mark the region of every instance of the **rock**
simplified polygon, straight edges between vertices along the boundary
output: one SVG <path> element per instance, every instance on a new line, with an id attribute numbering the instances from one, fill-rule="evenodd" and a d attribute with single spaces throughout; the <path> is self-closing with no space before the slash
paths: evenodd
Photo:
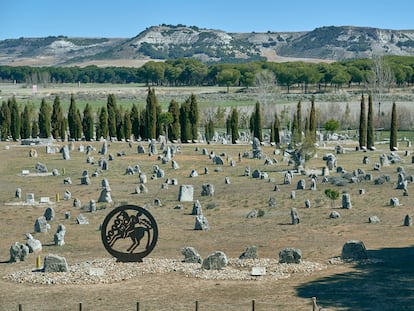
<path id="1" fill-rule="evenodd" d="M 48 231 L 50 227 L 47 222 L 45 217 L 43 216 L 41 216 L 36 219 L 34 227 L 34 232 L 44 232 L 42 233 L 48 232 Z"/>
<path id="2" fill-rule="evenodd" d="M 276 207 L 276 198 L 272 196 L 270 197 L 269 198 L 268 203 L 268 207 L 272 208 Z"/>
<path id="3" fill-rule="evenodd" d="M 347 193 L 343 193 L 342 196 L 342 208 L 349 209 L 353 208 L 352 207 L 351 201 L 350 199 L 350 195 Z"/>
<path id="4" fill-rule="evenodd" d="M 209 224 L 206 217 L 203 215 L 197 215 L 195 219 L 195 223 L 194 230 L 209 230 Z"/>
<path id="5" fill-rule="evenodd" d="M 403 225 L 406 226 L 412 226 L 413 222 L 413 220 L 411 216 L 407 214 L 404 219 L 404 221 Z"/>
<path id="6" fill-rule="evenodd" d="M 183 262 L 188 263 L 202 263 L 202 259 L 200 255 L 195 248 L 191 247 L 184 247 L 181 252 L 184 257 Z"/>
<path id="7" fill-rule="evenodd" d="M 309 199 L 308 198 L 305 202 L 305 208 L 311 208 L 311 203 Z"/>
<path id="8" fill-rule="evenodd" d="M 239 256 L 239 259 L 256 259 L 258 258 L 257 251 L 257 247 L 255 246 L 248 246 L 245 251 Z"/>
<path id="9" fill-rule="evenodd" d="M 81 206 L 81 202 L 79 198 L 75 198 L 73 202 L 73 207 L 78 208 L 82 207 Z"/>
<path id="10" fill-rule="evenodd" d="M 220 270 L 227 266 L 228 262 L 227 256 L 223 252 L 219 251 L 216 251 L 209 255 L 203 260 L 202 264 L 202 268 L 208 270 Z"/>
<path id="11" fill-rule="evenodd" d="M 300 218 L 299 216 L 296 208 L 291 208 L 291 223 L 292 225 L 296 225 L 300 223 Z"/>
<path id="12" fill-rule="evenodd" d="M 367 251 L 363 242 L 359 240 L 348 240 L 343 246 L 341 257 L 341 259 L 346 260 L 359 260 L 368 259 Z"/>
<path id="13" fill-rule="evenodd" d="M 61 150 L 62 156 L 64 160 L 70 160 L 70 155 L 69 148 L 66 144 Z"/>
<path id="14" fill-rule="evenodd" d="M 368 220 L 369 223 L 379 223 L 380 221 L 380 219 L 376 216 L 370 216 Z"/>
<path id="15" fill-rule="evenodd" d="M 340 213 L 336 211 L 332 211 L 329 216 L 329 218 L 333 219 L 337 219 L 341 217 Z"/>
<path id="16" fill-rule="evenodd" d="M 202 188 L 201 196 L 214 196 L 214 185 L 210 184 L 204 184 L 203 183 Z"/>
<path id="17" fill-rule="evenodd" d="M 99 203 L 103 202 L 106 203 L 112 203 L 112 200 L 110 191 L 106 191 L 108 190 L 105 188 L 103 188 L 99 197 L 98 200 Z"/>
<path id="18" fill-rule="evenodd" d="M 44 257 L 44 267 L 43 269 L 45 273 L 56 272 L 67 272 L 68 270 L 68 266 L 67 262 L 65 258 L 57 255 L 51 254 L 48 255 Z"/>
<path id="19" fill-rule="evenodd" d="M 390 199 L 390 205 L 394 207 L 398 206 L 400 205 L 399 200 L 398 198 L 394 197 Z"/>
<path id="20" fill-rule="evenodd" d="M 301 258 L 302 256 L 301 251 L 300 249 L 292 248 L 285 248 L 279 252 L 279 263 L 286 263 L 290 264 L 293 263 L 297 264 L 301 263 Z"/>
<path id="21" fill-rule="evenodd" d="M 297 184 L 297 185 L 296 189 L 299 190 L 305 190 L 306 187 L 306 183 L 304 179 L 300 179 Z"/>
<path id="22" fill-rule="evenodd" d="M 55 217 L 55 212 L 53 208 L 51 207 L 47 207 L 45 211 L 43 216 L 45 217 L 46 221 L 53 221 Z"/>
<path id="23" fill-rule="evenodd" d="M 15 242 L 10 248 L 10 257 L 9 262 L 16 262 L 25 261 L 26 258 L 30 251 L 29 252 L 29 247 L 19 242 Z"/>
<path id="24" fill-rule="evenodd" d="M 63 246 L 65 243 L 64 239 L 66 231 L 66 229 L 64 225 L 63 224 L 59 224 L 56 232 L 54 235 L 54 241 L 55 245 L 59 246 Z"/>
<path id="25" fill-rule="evenodd" d="M 179 194 L 178 199 L 180 202 L 191 202 L 193 201 L 194 187 L 191 185 L 181 185 L 179 190 Z"/>
<path id="26" fill-rule="evenodd" d="M 21 199 L 22 195 L 22 190 L 21 188 L 17 188 L 15 192 L 15 198 Z"/>
<path id="27" fill-rule="evenodd" d="M 193 205 L 193 206 L 192 210 L 191 215 L 202 215 L 202 211 L 201 202 L 200 204 L 199 200 L 196 200 Z"/>
<path id="28" fill-rule="evenodd" d="M 66 189 L 64 194 L 64 198 L 62 198 L 66 201 L 70 200 L 71 198 L 71 193 L 70 191 Z"/>
<path id="29" fill-rule="evenodd" d="M 38 240 L 33 238 L 33 236 L 29 233 L 30 234 L 26 234 L 27 239 L 26 244 L 26 245 L 29 249 L 29 253 L 32 253 L 43 250 L 42 249 L 42 243 Z"/>
<path id="30" fill-rule="evenodd" d="M 35 170 L 40 173 L 47 173 L 48 171 L 48 169 L 46 165 L 42 163 L 38 162 L 35 166 Z"/>
<path id="31" fill-rule="evenodd" d="M 89 211 L 92 213 L 96 211 L 96 204 L 95 200 L 91 199 L 89 203 Z"/>

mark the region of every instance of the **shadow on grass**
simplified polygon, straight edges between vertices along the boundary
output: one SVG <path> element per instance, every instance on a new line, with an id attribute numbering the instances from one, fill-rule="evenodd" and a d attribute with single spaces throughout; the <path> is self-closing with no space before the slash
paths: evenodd
<path id="1" fill-rule="evenodd" d="M 325 308 L 334 308 L 338 310 L 414 310 L 414 246 L 406 248 L 387 248 L 376 250 L 368 251 L 368 256 L 372 261 L 356 263 L 354 264 L 355 271 L 335 275 L 317 280 L 301 285 L 296 289 L 299 297 L 309 298 L 314 296 L 317 297 L 318 304 Z"/>

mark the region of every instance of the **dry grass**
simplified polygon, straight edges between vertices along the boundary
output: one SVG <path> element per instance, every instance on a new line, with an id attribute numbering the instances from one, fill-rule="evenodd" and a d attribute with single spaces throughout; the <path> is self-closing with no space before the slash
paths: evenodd
<path id="1" fill-rule="evenodd" d="M 0 310 L 15 310 L 20 302 L 26 310 L 76 310 L 82 301 L 84 310 L 133 310 L 138 300 L 142 310 L 193 310 L 195 299 L 200 302 L 200 310 L 251 310 L 251 300 L 256 299 L 256 310 L 311 310 L 310 297 L 317 296 L 320 304 L 332 310 L 404 310 L 414 303 L 411 291 L 414 273 L 409 262 L 412 257 L 412 227 L 402 227 L 404 216 L 413 212 L 411 197 L 402 196 L 402 191 L 395 189 L 397 163 L 376 172 L 371 169 L 381 153 L 389 153 L 385 146 L 378 146 L 378 151 L 365 153 L 352 151 L 340 156 L 337 163 L 348 171 L 361 167 L 376 178 L 381 174 L 390 174 L 392 183 L 375 186 L 373 181 L 339 187 L 319 184 L 316 191 L 296 190 L 296 200 L 289 199 L 300 177 L 310 181 L 306 176 L 295 176 L 292 185 L 283 185 L 283 172 L 290 168 L 280 155 L 272 155 L 274 147 L 264 147 L 265 153 L 280 162 L 273 166 L 264 166 L 264 160 L 244 159 L 238 162 L 238 153 L 249 150 L 251 146 L 209 145 L 182 145 L 182 152 L 173 157 L 180 166 L 180 170 L 173 170 L 170 163 L 164 165 L 155 157 L 136 153 L 136 142 L 131 149 L 127 143 L 111 143 L 108 151 L 116 157 L 109 164 L 110 169 L 93 180 L 90 186 L 80 185 L 81 172 L 88 168 L 90 175 L 98 165 L 86 164 L 86 154 L 75 151 L 71 152 L 71 160 L 63 160 L 61 154 L 46 154 L 45 147 L 35 147 L 40 155 L 37 159 L 29 158 L 29 148 L 10 143 L 0 143 L 1 218 L 0 224 L 0 277 L 12 271 L 35 266 L 35 255 L 31 254 L 25 262 L 8 264 L 10 245 L 16 241 L 24 242 L 24 233 L 33 232 L 35 219 L 43 214 L 45 206 L 10 206 L 3 203 L 16 201 L 14 191 L 21 186 L 23 194 L 34 192 L 37 200 L 42 196 L 49 196 L 53 201 L 57 192 L 62 197 L 66 188 L 85 205 L 99 197 L 101 181 L 105 176 L 109 181 L 115 204 L 153 205 L 154 198 L 160 198 L 162 207 L 152 206 L 150 210 L 156 219 L 159 227 L 159 241 L 150 258 L 181 258 L 181 249 L 186 246 L 194 246 L 203 257 L 216 250 L 224 251 L 228 257 L 238 257 L 249 245 L 256 245 L 261 258 L 278 258 L 278 252 L 285 247 L 301 248 L 305 261 L 325 263 L 332 257 L 340 255 L 343 244 L 350 239 L 363 240 L 371 258 L 381 259 L 383 263 L 328 265 L 327 269 L 308 275 L 294 275 L 289 279 L 274 281 L 222 281 L 191 279 L 179 274 L 145 275 L 139 278 L 109 285 L 77 286 L 39 286 L 13 283 L 0 278 Z M 85 212 L 73 207 L 71 201 L 59 201 L 55 206 L 56 216 L 49 233 L 34 235 L 44 244 L 41 256 L 53 253 L 66 257 L 69 264 L 109 256 L 102 245 L 98 228 L 111 207 L 98 203 L 98 211 L 94 213 Z M 194 199 L 199 199 L 211 227 L 209 231 L 194 231 L 194 217 L 190 215 L 192 203 L 177 201 L 179 187 L 170 185 L 168 189 L 160 189 L 166 178 L 178 178 L 179 184 L 193 184 L 195 191 Z M 332 209 L 323 191 L 328 187 L 350 193 L 353 206 L 351 210 L 338 210 L 343 218 L 336 220 L 327 218 Z M 126 166 L 136 164 L 148 175 L 148 194 L 132 194 L 139 180 L 137 175 L 124 176 Z M 45 163 L 49 169 L 65 170 L 65 176 L 25 177 L 19 175 L 22 169 L 34 170 L 36 162 Z M 234 159 L 237 166 L 231 167 L 226 161 L 222 172 L 215 172 L 216 165 L 200 152 L 203 147 L 218 154 L 225 152 L 224 159 Z M 53 235 L 59 222 L 65 224 L 67 231 L 64 247 L 44 246 L 53 243 Z M 245 166 L 267 172 L 274 182 L 243 177 Z M 309 162 L 310 169 L 324 167 L 323 154 L 333 151 L 333 147 L 318 151 L 318 157 Z M 215 197 L 200 197 L 202 183 L 212 183 L 215 187 Z M 302 222 L 296 226 L 290 225 L 290 207 L 298 208 Z M 150 180 L 155 163 L 165 170 L 165 178 Z M 266 214 L 262 218 L 246 219 L 247 213 L 256 208 L 264 210 Z M 411 157 L 405 157 L 399 152 L 404 161 L 403 165 L 408 175 L 414 175 Z M 88 217 L 90 224 L 86 226 L 77 225 L 74 218 L 81 212 Z M 401 207 L 389 207 L 389 199 L 394 196 L 399 198 Z M 378 224 L 368 224 L 368 216 L 377 215 L 382 221 Z M 270 196 L 276 197 L 277 206 L 269 209 L 268 202 Z M 371 164 L 363 166 L 362 159 L 366 154 L 371 158 Z M 63 185 L 63 177 L 71 177 L 73 185 Z M 188 178 L 193 168 L 201 175 L 196 178 Z M 305 199 L 311 200 L 312 208 L 305 209 Z M 71 220 L 64 220 L 65 211 L 71 211 Z M 125 151 L 127 156 L 117 157 L 117 151 Z M 366 195 L 357 194 L 360 188 L 365 188 Z M 279 185 L 281 192 L 273 192 L 275 184 Z M 226 176 L 230 177 L 230 185 L 223 182 Z M 184 205 L 182 210 L 173 209 L 178 204 Z M 92 143 L 99 151 L 102 143 Z M 204 175 L 204 167 L 209 167 L 209 175 Z M 97 161 L 100 156 L 97 152 L 92 155 Z"/>

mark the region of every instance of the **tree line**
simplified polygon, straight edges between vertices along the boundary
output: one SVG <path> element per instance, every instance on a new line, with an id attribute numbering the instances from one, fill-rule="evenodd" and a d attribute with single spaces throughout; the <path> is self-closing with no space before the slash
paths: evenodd
<path id="1" fill-rule="evenodd" d="M 102 68 L 94 65 L 85 67 L 58 67 L 0 66 L 0 81 L 14 81 L 18 83 L 38 84 L 45 83 L 142 83 L 152 86 L 197 86 L 201 85 L 210 86 L 214 85 L 251 87 L 256 85 L 256 74 L 264 70 L 268 70 L 274 74 L 279 85 L 285 87 L 288 94 L 292 86 L 300 86 L 304 93 L 308 93 L 310 87 L 316 88 L 313 90 L 322 92 L 332 87 L 336 88 L 349 87 L 353 85 L 363 86 L 372 80 L 376 59 L 359 59 L 326 63 L 317 63 L 295 62 L 278 63 L 265 61 L 258 61 L 240 64 L 207 64 L 195 59 L 181 58 L 168 60 L 164 62 L 156 61 L 149 61 L 140 68 L 124 67 L 108 67 Z M 388 87 L 400 87 L 412 85 L 414 81 L 414 57 L 404 56 L 387 56 L 380 58 L 389 69 L 391 74 Z"/>

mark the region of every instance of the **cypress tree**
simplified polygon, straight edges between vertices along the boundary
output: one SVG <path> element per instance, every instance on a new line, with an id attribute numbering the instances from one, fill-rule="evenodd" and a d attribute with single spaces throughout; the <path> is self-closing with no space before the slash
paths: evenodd
<path id="1" fill-rule="evenodd" d="M 125 139 L 130 140 L 132 135 L 132 125 L 131 118 L 129 110 L 126 110 L 124 114 L 124 122 L 123 120 L 124 131 L 123 129 Z"/>
<path id="2" fill-rule="evenodd" d="M 71 138 L 77 140 L 81 138 L 82 132 L 82 123 L 80 113 L 76 105 L 76 103 L 73 93 L 71 96 L 69 109 L 68 114 L 68 119 L 69 133 Z"/>
<path id="3" fill-rule="evenodd" d="M 317 128 L 316 119 L 316 113 L 314 96 L 312 96 L 311 107 L 309 119 L 309 132 L 311 140 L 314 143 L 316 143 L 316 132 Z"/>
<path id="4" fill-rule="evenodd" d="M 178 139 L 180 134 L 180 120 L 179 118 L 180 114 L 179 103 L 174 100 L 172 100 L 169 105 L 168 110 L 171 114 L 173 118 L 172 122 L 169 126 L 169 138 L 172 142 L 173 141 Z"/>
<path id="5" fill-rule="evenodd" d="M 277 113 L 275 113 L 273 125 L 272 129 L 273 135 L 272 137 L 274 142 L 277 144 L 280 144 L 280 121 Z"/>
<path id="6" fill-rule="evenodd" d="M 31 128 L 30 111 L 29 106 L 26 104 L 24 107 L 24 109 L 21 116 L 21 137 L 22 139 L 26 139 L 30 138 L 31 134 Z"/>
<path id="7" fill-rule="evenodd" d="M 37 138 L 39 134 L 39 130 L 38 121 L 34 120 L 33 120 L 31 128 L 31 137 L 33 138 Z"/>
<path id="8" fill-rule="evenodd" d="M 208 144 L 211 141 L 214 136 L 214 124 L 212 119 L 210 118 L 208 122 L 206 123 L 205 128 L 205 137 Z"/>
<path id="9" fill-rule="evenodd" d="M 38 119 L 38 127 L 39 137 L 42 138 L 49 138 L 51 135 L 51 109 L 49 105 L 47 104 L 45 99 L 43 98 L 41 102 Z"/>
<path id="10" fill-rule="evenodd" d="M 191 129 L 191 138 L 193 141 L 197 139 L 198 133 L 199 115 L 197 99 L 195 95 L 191 93 L 190 100 L 190 106 L 189 117 Z"/>
<path id="11" fill-rule="evenodd" d="M 157 108 L 158 104 L 154 89 L 148 88 L 148 92 L 146 101 L 145 120 L 146 127 L 147 131 L 146 134 L 146 138 L 152 139 L 154 138 L 158 138 L 156 137 L 157 131 Z"/>
<path id="12" fill-rule="evenodd" d="M 11 116 L 11 112 L 8 104 L 4 101 L 3 102 L 1 108 L 0 118 L 1 130 L 1 136 L 3 140 L 5 140 L 10 136 Z"/>
<path id="13" fill-rule="evenodd" d="M 254 118 L 254 124 L 253 122 L 254 128 L 254 132 L 253 130 L 254 137 L 258 138 L 261 143 L 263 141 L 262 132 L 262 114 L 259 101 L 258 103 L 257 101 L 255 105 Z"/>
<path id="14" fill-rule="evenodd" d="M 361 98 L 360 108 L 360 112 L 359 131 L 359 147 L 362 149 L 366 147 L 367 127 L 366 121 L 365 102 L 365 98 L 363 94 Z"/>
<path id="15" fill-rule="evenodd" d="M 88 102 L 85 107 L 83 112 L 82 127 L 84 136 L 86 141 L 90 141 L 93 139 L 94 133 L 94 125 L 92 111 L 90 106 Z"/>
<path id="16" fill-rule="evenodd" d="M 96 135 L 97 139 L 101 138 L 107 139 L 108 137 L 108 116 L 107 111 L 105 106 L 100 109 L 99 114 L 98 120 L 99 120 L 97 128 L 97 132 Z"/>
<path id="17" fill-rule="evenodd" d="M 108 120 L 107 124 L 109 137 L 117 137 L 117 108 L 116 99 L 114 94 L 109 94 L 107 98 L 107 105 L 106 109 L 108 118 Z"/>
<path id="18" fill-rule="evenodd" d="M 230 121 L 230 125 L 232 144 L 235 144 L 239 137 L 238 130 L 238 120 L 239 116 L 238 112 L 236 108 L 233 108 L 232 111 Z"/>
<path id="19" fill-rule="evenodd" d="M 296 130 L 296 137 L 295 141 L 298 143 L 302 142 L 302 117 L 301 106 L 301 102 L 300 99 L 297 105 L 296 119 L 296 123 L 297 127 L 295 128 Z"/>
<path id="20" fill-rule="evenodd" d="M 11 135 L 14 141 L 16 141 L 20 138 L 21 124 L 20 114 L 18 105 L 14 96 L 13 95 L 11 102 L 11 129 Z"/>
<path id="21" fill-rule="evenodd" d="M 137 106 L 136 107 L 135 102 L 132 106 L 130 115 L 131 123 L 131 131 L 134 136 L 135 139 L 138 139 L 140 136 L 140 113 Z"/>
<path id="22" fill-rule="evenodd" d="M 116 110 L 116 136 L 118 141 L 120 141 L 125 138 L 124 125 L 124 113 L 122 107 L 120 107 L 120 108 Z"/>
<path id="23" fill-rule="evenodd" d="M 391 120 L 390 133 L 390 150 L 392 151 L 396 151 L 397 149 L 397 135 L 398 131 L 397 114 L 396 105 L 394 101 L 392 108 Z"/>
<path id="24" fill-rule="evenodd" d="M 180 134 L 181 140 L 183 143 L 187 143 L 191 138 L 191 125 L 189 121 L 190 107 L 190 99 L 188 98 L 182 104 L 180 108 Z"/>
<path id="25" fill-rule="evenodd" d="M 372 97 L 373 96 L 369 95 L 368 102 L 368 106 L 367 125 L 367 149 L 370 150 L 374 147 L 374 133 L 373 110 L 373 106 Z"/>
<path id="26" fill-rule="evenodd" d="M 294 114 L 293 117 L 291 132 L 292 134 L 292 143 L 296 144 L 297 142 L 298 144 L 298 129 L 297 114 Z"/>
<path id="27" fill-rule="evenodd" d="M 51 119 L 51 133 L 53 137 L 53 138 L 57 139 L 62 137 L 62 132 L 61 134 L 62 128 L 62 124 L 60 123 L 64 122 L 63 118 L 63 114 L 59 96 L 56 96 L 53 103 Z"/>

